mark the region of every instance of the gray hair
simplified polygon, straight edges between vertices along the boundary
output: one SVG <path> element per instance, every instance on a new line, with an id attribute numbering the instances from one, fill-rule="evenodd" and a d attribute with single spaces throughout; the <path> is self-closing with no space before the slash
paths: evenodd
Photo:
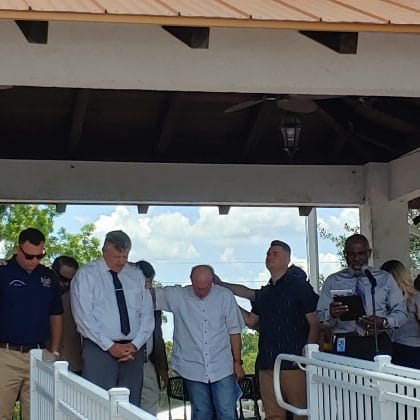
<path id="1" fill-rule="evenodd" d="M 113 245 L 117 251 L 121 252 L 131 248 L 131 241 L 129 237 L 126 233 L 121 230 L 115 230 L 117 231 L 112 231 L 107 233 L 105 238 L 104 245 L 105 246 L 109 244 Z"/>

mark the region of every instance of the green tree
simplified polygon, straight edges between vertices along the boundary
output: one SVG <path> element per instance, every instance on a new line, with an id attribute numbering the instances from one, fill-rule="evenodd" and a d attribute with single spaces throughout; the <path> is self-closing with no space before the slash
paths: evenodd
<path id="1" fill-rule="evenodd" d="M 54 225 L 60 214 L 56 213 L 54 205 L 28 205 L 18 204 L 16 205 L 0 205 L 0 238 L 3 242 L 3 246 L 5 251 L 5 257 L 9 257 L 13 254 L 18 238 L 19 233 L 24 229 L 31 227 L 37 228 L 44 233 L 47 238 L 45 248 L 47 255 L 45 263 L 50 264 L 58 255 L 66 255 L 74 257 L 81 265 L 98 258 L 101 255 L 99 239 L 93 235 L 94 225 L 90 224 L 84 225 L 81 229 L 80 233 L 74 234 L 68 232 L 65 228 L 60 228 L 56 233 L 54 230 Z"/>
<path id="2" fill-rule="evenodd" d="M 344 256 L 343 254 L 344 244 L 347 237 L 355 233 L 359 233 L 359 226 L 351 226 L 346 223 L 343 227 L 345 234 L 339 235 L 334 235 L 328 232 L 324 228 L 320 228 L 320 237 L 323 239 L 327 239 L 333 242 L 337 250 L 337 253 L 340 259 L 340 263 L 344 266 L 346 265 Z M 414 235 L 410 235 L 409 251 L 410 255 L 410 269 L 420 270 L 420 237 Z M 413 221 L 416 217 L 420 215 L 420 211 L 412 209 L 408 211 L 408 223 L 410 227 L 414 227 L 415 225 Z"/>
<path id="3" fill-rule="evenodd" d="M 256 358 L 258 351 L 258 340 L 259 336 L 258 332 L 252 331 L 247 331 L 242 334 L 242 352 L 243 368 L 246 373 L 254 373 L 255 369 L 255 364 Z"/>

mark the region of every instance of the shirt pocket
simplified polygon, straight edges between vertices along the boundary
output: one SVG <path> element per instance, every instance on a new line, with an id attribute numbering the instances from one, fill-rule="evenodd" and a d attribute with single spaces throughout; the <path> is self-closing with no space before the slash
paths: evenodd
<path id="1" fill-rule="evenodd" d="M 133 289 L 127 289 L 129 290 L 124 290 L 125 300 L 126 298 L 127 307 L 128 307 L 138 312 L 140 312 L 140 310 L 142 306 L 142 295 L 141 291 Z"/>

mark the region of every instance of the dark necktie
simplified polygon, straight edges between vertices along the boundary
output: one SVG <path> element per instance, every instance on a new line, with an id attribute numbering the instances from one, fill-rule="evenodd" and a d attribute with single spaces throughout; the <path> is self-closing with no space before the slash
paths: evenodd
<path id="1" fill-rule="evenodd" d="M 116 295 L 117 303 L 119 311 L 120 318 L 121 332 L 125 335 L 129 334 L 130 330 L 130 326 L 127 308 L 126 302 L 122 285 L 120 281 L 116 272 L 109 270 L 112 276 Z"/>

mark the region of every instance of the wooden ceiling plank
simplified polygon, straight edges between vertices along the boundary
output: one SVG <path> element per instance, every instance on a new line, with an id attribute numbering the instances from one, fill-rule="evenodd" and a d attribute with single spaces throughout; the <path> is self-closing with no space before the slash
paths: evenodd
<path id="1" fill-rule="evenodd" d="M 361 103 L 357 99 L 346 97 L 342 98 L 342 100 L 352 111 L 372 122 L 379 124 L 385 127 L 402 133 L 407 134 L 418 132 L 417 128 L 409 123 L 391 115 L 382 111 L 372 108 Z"/>
<path id="2" fill-rule="evenodd" d="M 169 93 L 166 100 L 163 108 L 158 122 L 158 126 L 161 127 L 159 137 L 157 141 L 156 147 L 158 154 L 165 154 L 169 148 L 170 143 L 172 139 L 173 123 L 173 115 L 176 109 L 175 104 L 176 100 L 176 95 Z"/>
<path id="3" fill-rule="evenodd" d="M 81 141 L 81 137 L 86 114 L 89 102 L 89 89 L 79 89 L 77 93 L 73 111 L 72 119 L 68 141 L 68 146 L 67 148 L 70 155 L 73 155 L 77 150 L 79 146 Z"/>

